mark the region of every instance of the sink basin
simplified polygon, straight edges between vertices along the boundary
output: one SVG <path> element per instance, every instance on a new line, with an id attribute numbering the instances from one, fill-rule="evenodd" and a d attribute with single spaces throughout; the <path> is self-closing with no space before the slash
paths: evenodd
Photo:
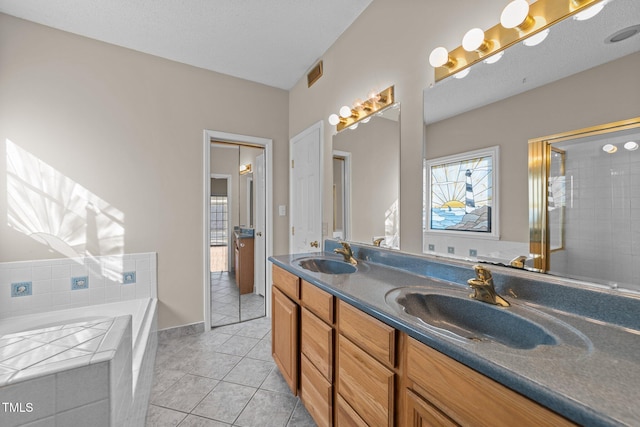
<path id="1" fill-rule="evenodd" d="M 328 258 L 307 258 L 298 261 L 298 265 L 304 269 L 314 272 L 329 274 L 349 274 L 357 271 L 357 267 L 341 260 Z"/>
<path id="2" fill-rule="evenodd" d="M 427 324 L 445 331 L 459 338 L 475 341 L 497 342 L 505 346 L 515 349 L 532 349 L 541 345 L 552 346 L 558 344 L 557 340 L 548 330 L 534 322 L 513 312 L 512 307 L 508 308 L 499 307 L 465 297 L 435 293 L 413 289 L 404 289 L 390 292 L 387 296 L 387 302 L 391 305 L 397 305 L 407 314 Z"/>

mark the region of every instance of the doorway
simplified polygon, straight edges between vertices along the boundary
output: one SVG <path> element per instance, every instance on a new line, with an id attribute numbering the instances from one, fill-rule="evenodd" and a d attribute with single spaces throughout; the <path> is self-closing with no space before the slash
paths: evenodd
<path id="1" fill-rule="evenodd" d="M 271 140 L 211 131 L 205 131 L 205 172 L 209 178 L 205 182 L 206 205 L 204 226 L 207 241 L 204 250 L 205 278 L 204 282 L 205 306 L 205 326 L 211 328 L 240 322 L 265 316 L 270 305 L 268 283 L 270 276 L 266 261 L 272 252 L 272 241 L 271 236 L 272 222 L 268 207 L 271 203 Z"/>

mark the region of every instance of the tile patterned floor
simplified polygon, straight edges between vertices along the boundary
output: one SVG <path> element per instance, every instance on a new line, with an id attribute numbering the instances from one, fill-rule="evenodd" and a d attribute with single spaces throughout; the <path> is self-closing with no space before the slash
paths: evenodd
<path id="1" fill-rule="evenodd" d="M 239 291 L 235 281 L 235 277 L 233 273 L 225 272 L 213 272 L 210 274 L 211 292 L 211 322 L 212 326 L 220 326 L 238 322 L 240 320 L 244 321 L 264 316 L 265 312 L 265 303 L 263 297 L 254 293 L 239 295 Z"/>
<path id="2" fill-rule="evenodd" d="M 312 427 L 316 425 L 298 398 L 292 395 L 274 363 L 271 354 L 271 319 L 263 317 L 255 320 L 216 328 L 210 332 L 197 335 L 168 339 L 159 343 L 156 361 L 154 382 L 147 419 L 147 427 L 179 426 L 184 427 L 217 427 L 228 426 L 257 427 Z"/>

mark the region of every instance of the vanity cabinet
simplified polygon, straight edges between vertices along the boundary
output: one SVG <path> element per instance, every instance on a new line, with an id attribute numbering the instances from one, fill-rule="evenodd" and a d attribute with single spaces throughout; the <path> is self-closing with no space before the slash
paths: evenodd
<path id="1" fill-rule="evenodd" d="M 405 425 L 410 426 L 433 425 L 458 426 L 488 425 L 498 427 L 524 426 L 547 427 L 576 426 L 572 422 L 523 396 L 412 338 L 408 338 L 405 353 L 406 358 Z"/>
<path id="2" fill-rule="evenodd" d="M 252 293 L 254 290 L 254 237 L 239 237 L 236 233 L 234 245 L 235 247 L 235 259 L 234 263 L 235 267 L 235 279 L 241 295 L 243 294 Z"/>
<path id="3" fill-rule="evenodd" d="M 274 265 L 273 269 L 272 338 L 273 359 L 294 394 L 298 395 L 319 427 L 414 426 L 469 426 L 486 425 L 494 427 L 533 426 L 563 427 L 576 425 L 565 418 L 401 332 L 317 287 Z"/>
<path id="4" fill-rule="evenodd" d="M 299 365 L 299 287 L 300 278 L 274 265 L 272 271 L 273 284 L 272 289 L 272 355 L 274 360 L 290 389 L 296 396 L 298 391 Z"/>
<path id="5" fill-rule="evenodd" d="M 395 350 L 395 329 L 342 301 L 338 301 L 338 327 L 339 331 L 337 349 L 337 393 L 357 416 L 369 426 L 394 426 Z M 347 421 L 344 425 L 355 425 Z M 345 414 L 351 413 L 347 408 Z"/>

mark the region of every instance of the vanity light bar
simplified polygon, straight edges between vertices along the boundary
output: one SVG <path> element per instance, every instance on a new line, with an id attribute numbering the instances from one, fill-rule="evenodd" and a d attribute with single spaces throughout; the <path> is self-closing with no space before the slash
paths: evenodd
<path id="1" fill-rule="evenodd" d="M 391 86 L 378 93 L 375 93 L 369 96 L 368 99 L 362 102 L 356 102 L 353 107 L 343 106 L 340 110 L 339 114 L 332 114 L 329 118 L 329 123 L 336 126 L 338 132 L 355 125 L 360 122 L 366 122 L 369 117 L 395 103 L 394 96 L 394 86 Z"/>
<path id="2" fill-rule="evenodd" d="M 435 48 L 430 58 L 430 63 L 435 69 L 435 78 L 436 82 L 459 72 L 504 50 L 508 47 L 547 29 L 556 23 L 580 12 L 598 3 L 606 3 L 607 0 L 537 0 L 529 6 L 528 12 L 524 17 L 518 16 L 523 21 L 511 28 L 507 28 L 500 23 L 484 32 L 484 38 L 480 39 L 480 32 L 476 31 L 471 34 L 467 33 L 466 40 L 462 43 L 471 50 L 467 50 L 462 46 L 457 47 L 448 53 L 444 47 Z M 508 8 L 527 2 L 523 0 L 514 0 L 505 7 L 504 15 Z M 515 25 L 507 19 L 506 25 Z"/>

